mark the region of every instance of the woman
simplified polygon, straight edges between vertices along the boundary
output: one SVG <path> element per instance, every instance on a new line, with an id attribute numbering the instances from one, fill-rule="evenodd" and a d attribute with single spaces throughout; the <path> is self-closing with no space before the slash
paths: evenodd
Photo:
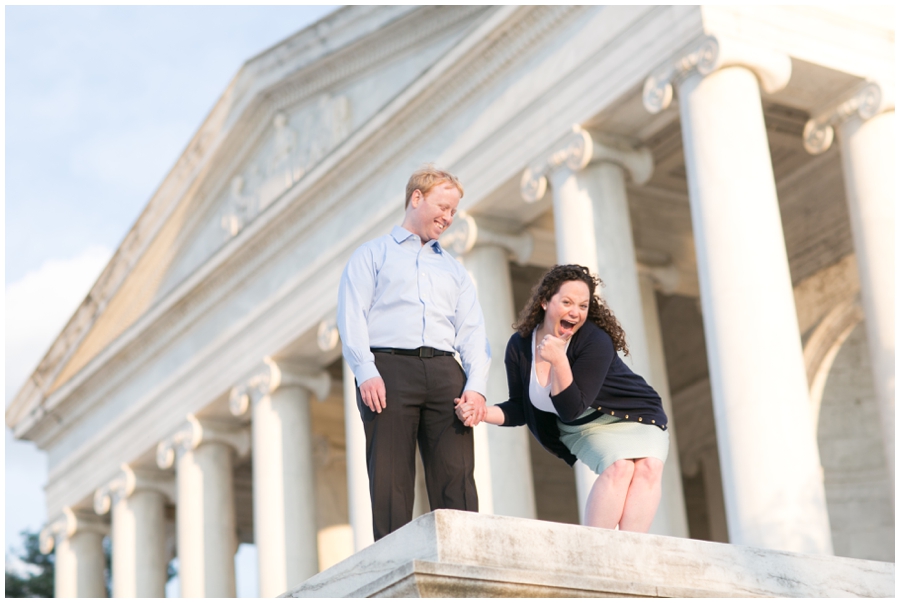
<path id="1" fill-rule="evenodd" d="M 624 331 L 608 307 L 600 300 L 596 292 L 601 281 L 580 265 L 553 266 L 536 286 L 508 343 L 505 358 L 510 400 L 488 408 L 484 421 L 500 426 L 528 425 L 539 443 L 572 466 L 577 458 L 598 474 L 588 498 L 584 516 L 587 525 L 628 531 L 647 532 L 660 501 L 662 469 L 668 452 L 667 420 L 658 394 L 623 362 L 616 351 L 628 352 Z M 473 421 L 471 404 L 457 405 L 457 415 L 469 426 Z"/>

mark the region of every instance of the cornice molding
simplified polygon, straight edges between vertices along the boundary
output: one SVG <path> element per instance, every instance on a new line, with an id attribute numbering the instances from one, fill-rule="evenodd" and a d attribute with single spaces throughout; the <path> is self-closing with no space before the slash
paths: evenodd
<path id="1" fill-rule="evenodd" d="M 99 515 L 104 515 L 120 500 L 128 498 L 136 491 L 144 491 L 148 490 L 161 493 L 171 502 L 175 502 L 176 498 L 174 482 L 170 476 L 159 472 L 142 470 L 135 470 L 128 465 L 123 463 L 119 474 L 106 484 L 95 491 L 94 500 L 94 511 Z"/>
<path id="2" fill-rule="evenodd" d="M 57 408 L 64 423 L 46 420 L 27 435 L 46 446 L 58 441 L 81 416 L 139 375 L 139 368 L 155 361 L 171 344 L 173 333 L 184 333 L 234 289 L 287 252 L 296 239 L 331 227 L 323 221 L 347 210 L 365 218 L 365 222 L 353 227 L 341 241 L 301 268 L 272 295 L 211 340 L 163 380 L 148 389 L 126 412 L 104 427 L 104 434 L 113 435 L 138 415 L 168 426 L 169 417 L 180 416 L 193 404 L 218 396 L 232 385 L 222 373 L 244 374 L 250 354 L 259 358 L 290 343 L 295 334 L 315 327 L 319 319 L 333 309 L 332 290 L 339 276 L 332 265 L 345 261 L 355 245 L 389 228 L 402 213 L 402 195 L 398 195 L 398 209 L 385 202 L 374 208 L 348 202 L 348 194 L 364 182 L 370 181 L 387 168 L 396 169 L 397 151 L 435 124 L 410 122 L 411 104 L 430 88 L 446 90 L 445 81 L 457 81 L 457 74 L 445 70 L 463 61 L 485 59 L 481 41 L 498 36 L 496 31 L 510 16 L 537 9 L 509 9 L 504 14 L 494 13 L 471 37 L 449 52 L 445 62 L 428 72 L 394 103 L 357 132 L 291 191 L 244 231 L 231 244 L 159 304 L 131 331 L 102 354 L 101 358 L 48 402 L 49 408 Z M 100 444 L 93 440 L 82 443 L 75 453 L 52 469 L 52 507 L 76 495 L 75 476 L 81 484 L 99 483 L 110 466 L 92 469 L 83 462 L 97 454 Z M 549 12 L 556 28 L 570 25 L 581 9 L 543 8 L 528 21 L 546 27 Z M 477 88 L 502 75 L 492 71 L 472 83 Z M 131 455 L 139 449 L 118 437 L 116 445 Z M 300 195 L 316 200 L 301 206 L 291 203 Z M 319 283 L 318 273 L 327 272 L 327 287 Z M 534 45 L 535 37 L 523 41 L 524 49 Z M 343 168 L 352 165 L 366 170 L 358 173 Z M 519 47 L 515 60 L 528 60 Z M 297 303 L 306 310 L 300 315 L 296 311 Z M 472 90 L 462 90 L 462 96 L 473 94 Z M 280 325 L 270 324 L 276 314 Z M 293 310 L 284 308 L 290 299 Z M 402 140 L 394 144 L 393 139 L 402 135 Z"/>
<path id="3" fill-rule="evenodd" d="M 110 368 L 109 360 L 135 344 L 137 336 L 153 325 L 157 333 L 178 332 L 185 316 L 200 313 L 217 300 L 209 292 L 240 281 L 279 252 L 313 223 L 333 211 L 360 186 L 374 178 L 439 123 L 458 106 L 514 61 L 524 60 L 529 49 L 568 19 L 579 7 L 501 7 L 441 59 L 437 64 L 317 165 L 298 183 L 222 248 L 188 279 L 173 290 L 65 384 L 51 394 L 41 407 L 35 408 L 16 430 L 17 435 L 29 429 L 91 379 L 96 378 L 98 367 Z M 158 345 L 141 337 L 140 348 L 129 353 L 145 356 Z M 355 164 L 362 162 L 368 169 L 347 172 L 335 169 L 342 163 Z M 315 196 L 316 204 L 299 204 L 294 201 L 302 195 Z M 442 86 L 443 81 L 455 82 L 454 86 Z M 222 269 L 230 261 L 229 270 Z"/>
<path id="4" fill-rule="evenodd" d="M 239 107 L 235 106 L 235 86 L 246 86 L 247 66 L 261 60 L 262 54 L 252 59 L 239 71 L 148 204 L 80 306 L 11 404 L 7 414 L 7 424 L 11 426 L 20 420 L 24 412 L 35 410 L 37 419 L 46 416 L 45 409 L 33 409 L 30 401 L 36 399 L 39 404 L 88 331 L 176 207 L 187 198 L 206 195 L 209 191 L 204 188 L 224 169 L 233 171 L 252 149 L 278 111 L 287 105 L 309 98 L 343 78 L 363 73 L 379 60 L 420 43 L 435 32 L 435 27 L 446 27 L 446 20 L 456 24 L 485 9 L 481 7 L 457 7 L 442 19 L 431 19 L 433 26 L 404 28 L 408 35 L 393 35 L 386 41 L 382 35 L 371 39 L 367 30 L 360 39 L 350 40 L 329 54 L 303 66 L 285 80 L 256 91 Z M 220 162 L 221 156 L 233 153 L 243 145 L 244 152 L 233 157 L 232 161 Z M 334 62 L 340 62 L 355 53 L 349 65 L 335 70 Z M 407 21 L 408 12 L 390 17 L 396 21 Z M 230 180 L 215 186 L 230 186 Z M 230 118 L 236 112 L 241 115 L 240 119 Z M 266 52 L 278 51 L 279 45 Z"/>
<path id="5" fill-rule="evenodd" d="M 78 511 L 66 506 L 55 520 L 46 524 L 39 534 L 39 549 L 44 554 L 49 554 L 61 542 L 80 532 L 92 532 L 104 535 L 109 534 L 109 525 L 95 515 L 78 510 Z"/>
<path id="6" fill-rule="evenodd" d="M 246 457 L 250 450 L 250 433 L 247 427 L 237 427 L 228 423 L 204 419 L 200 420 L 193 414 L 189 414 L 184 424 L 172 435 L 159 443 L 156 456 L 157 464 L 160 469 L 169 469 L 173 467 L 177 459 L 187 452 L 197 449 L 202 443 L 220 443 L 231 447 L 239 457 Z"/>
<path id="7" fill-rule="evenodd" d="M 807 152 L 814 155 L 823 153 L 831 147 L 835 135 L 834 128 L 846 121 L 855 117 L 866 121 L 884 112 L 894 110 L 894 87 L 892 82 L 868 80 L 815 113 L 806 123 L 803 132 L 803 144 Z"/>
<path id="8" fill-rule="evenodd" d="M 323 401 L 327 398 L 331 388 L 331 377 L 326 371 L 307 372 L 302 368 L 266 357 L 260 367 L 248 378 L 240 384 L 232 388 L 229 397 L 229 407 L 232 414 L 237 417 L 242 417 L 247 415 L 252 403 L 256 402 L 280 389 L 291 387 L 301 387 L 314 394 L 319 401 Z"/>
<path id="9" fill-rule="evenodd" d="M 773 93 L 785 87 L 790 79 L 792 71 L 791 58 L 785 54 L 723 36 L 707 35 L 688 46 L 651 73 L 645 81 L 642 97 L 644 106 L 649 113 L 655 114 L 669 107 L 674 95 L 674 88 L 692 74 L 696 73 L 705 76 L 725 67 L 736 66 L 746 67 L 755 73 L 763 90 L 768 93 Z"/>
<path id="10" fill-rule="evenodd" d="M 651 152 L 645 147 L 634 149 L 624 141 L 608 135 L 591 133 L 577 125 L 572 125 L 572 131 L 551 147 L 550 151 L 526 168 L 520 181 L 520 192 L 526 202 L 533 203 L 543 198 L 546 193 L 549 175 L 558 169 L 565 167 L 573 172 L 578 172 L 592 163 L 608 162 L 620 166 L 628 172 L 635 184 L 642 185 L 649 181 L 653 171 L 654 164 Z"/>

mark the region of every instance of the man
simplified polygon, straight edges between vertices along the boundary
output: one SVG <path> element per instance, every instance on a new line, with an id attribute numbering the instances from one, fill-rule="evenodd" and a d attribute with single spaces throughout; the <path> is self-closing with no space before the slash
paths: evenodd
<path id="1" fill-rule="evenodd" d="M 465 269 L 440 246 L 437 239 L 451 224 L 463 192 L 460 182 L 449 173 L 428 166 L 413 173 L 406 187 L 406 215 L 401 226 L 395 226 L 390 234 L 365 243 L 354 252 L 343 273 L 339 289 L 338 322 L 344 356 L 356 378 L 358 407 L 364 424 L 375 541 L 411 521 L 414 497 L 416 441 L 421 452 L 431 509 L 445 508 L 477 511 L 478 504 L 473 472 L 474 465 L 473 432 L 456 417 L 454 399 L 473 404 L 478 421 L 483 419 L 490 354 L 482 314 L 473 284 Z M 463 368 L 452 356 L 458 350 Z"/>

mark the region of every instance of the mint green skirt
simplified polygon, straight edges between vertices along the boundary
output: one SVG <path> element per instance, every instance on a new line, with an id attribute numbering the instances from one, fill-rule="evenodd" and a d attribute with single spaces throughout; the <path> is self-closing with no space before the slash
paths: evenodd
<path id="1" fill-rule="evenodd" d="M 557 421 L 560 434 L 560 440 L 576 458 L 586 465 L 598 475 L 618 460 L 651 457 L 666 462 L 669 446 L 669 433 L 655 426 L 626 420 L 603 413 L 596 419 L 583 425 L 571 426 Z M 589 409 L 585 414 L 592 413 L 595 409 Z"/>

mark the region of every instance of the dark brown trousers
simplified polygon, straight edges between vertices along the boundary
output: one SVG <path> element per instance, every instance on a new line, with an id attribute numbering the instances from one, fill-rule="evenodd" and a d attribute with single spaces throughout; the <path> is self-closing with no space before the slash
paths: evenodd
<path id="1" fill-rule="evenodd" d="M 452 355 L 423 358 L 375 352 L 375 364 L 385 383 L 386 393 L 386 408 L 380 413 L 375 413 L 363 404 L 357 387 L 357 403 L 364 424 L 368 473 L 373 514 L 373 532 L 376 541 L 412 521 L 415 481 L 415 454 L 417 441 L 422 457 L 430 509 L 452 509 L 478 511 L 478 501 L 473 472 L 474 468 L 473 431 L 456 418 L 453 400 L 461 395 L 466 381 L 465 373 Z"/>

